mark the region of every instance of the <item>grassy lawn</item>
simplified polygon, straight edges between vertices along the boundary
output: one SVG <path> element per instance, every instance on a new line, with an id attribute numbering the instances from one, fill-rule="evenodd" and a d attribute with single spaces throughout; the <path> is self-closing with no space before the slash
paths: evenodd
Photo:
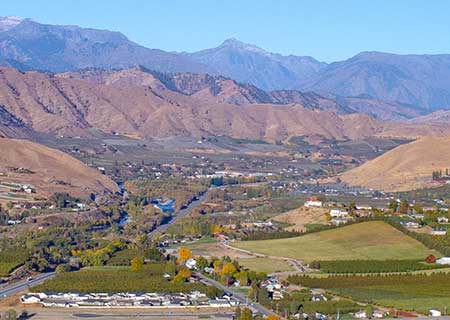
<path id="1" fill-rule="evenodd" d="M 251 289 L 251 287 L 230 287 L 230 290 L 236 293 L 242 294 L 243 295 L 248 296 L 249 293 Z"/>
<path id="2" fill-rule="evenodd" d="M 22 249 L 11 249 L 4 251 L 0 252 L 0 277 L 5 277 L 9 275 L 12 271 L 24 263 L 28 257 L 28 255 L 26 251 Z"/>
<path id="3" fill-rule="evenodd" d="M 0 262 L 0 277 L 6 277 L 15 269 L 20 265 L 20 263 L 8 262 Z"/>
<path id="4" fill-rule="evenodd" d="M 318 260 L 366 260 L 425 259 L 426 255 L 433 254 L 436 256 L 442 256 L 437 251 L 429 249 L 419 242 L 404 234 L 388 224 L 380 221 L 370 221 L 351 225 L 340 228 L 310 234 L 303 236 L 293 238 L 253 241 L 245 241 L 232 244 L 236 247 L 251 251 L 274 256 L 288 257 L 307 262 Z"/>
<path id="5" fill-rule="evenodd" d="M 430 309 L 437 309 L 443 311 L 446 309 L 450 308 L 450 297 L 418 295 L 413 292 L 405 292 L 397 291 L 392 287 L 382 287 L 380 288 L 357 288 L 351 289 L 347 288 L 343 289 L 333 289 L 329 291 L 342 295 L 349 296 L 361 300 L 372 301 L 377 304 L 386 307 L 410 311 L 415 311 L 427 315 Z"/>
<path id="6" fill-rule="evenodd" d="M 294 271 L 291 265 L 287 262 L 283 260 L 274 259 L 266 258 L 242 258 L 238 260 L 239 264 L 251 270 L 259 272 L 271 273 L 289 271 Z"/>

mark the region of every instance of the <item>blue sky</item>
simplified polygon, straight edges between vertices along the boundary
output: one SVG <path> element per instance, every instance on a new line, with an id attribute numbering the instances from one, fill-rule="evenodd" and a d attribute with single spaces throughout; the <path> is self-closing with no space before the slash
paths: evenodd
<path id="1" fill-rule="evenodd" d="M 0 0 L 0 16 L 15 15 L 23 18 L 28 17 L 40 22 L 55 24 L 69 24 L 120 31 L 134 41 L 148 47 L 174 51 L 193 51 L 216 46 L 227 38 L 234 37 L 245 42 L 255 44 L 267 50 L 284 54 L 309 55 L 328 62 L 346 59 L 362 51 L 381 51 L 397 53 L 450 53 L 450 1 L 442 0 L 309 0 L 279 0 L 221 0 L 88 0 Z"/>

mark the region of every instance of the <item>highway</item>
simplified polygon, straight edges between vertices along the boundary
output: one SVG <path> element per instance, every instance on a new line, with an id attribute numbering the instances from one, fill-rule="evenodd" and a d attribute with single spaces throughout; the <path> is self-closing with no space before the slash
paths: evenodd
<path id="1" fill-rule="evenodd" d="M 0 286 L 0 299 L 10 296 L 25 290 L 31 286 L 35 286 L 42 283 L 47 280 L 52 278 L 57 274 L 54 272 L 49 272 L 51 273 L 46 273 L 40 274 L 36 276 L 31 280 L 22 280 L 18 282 L 16 282 L 12 284 L 7 284 Z"/>
<path id="2" fill-rule="evenodd" d="M 247 297 L 239 293 L 234 292 L 232 291 L 227 287 L 218 282 L 203 275 L 199 273 L 195 273 L 196 276 L 204 283 L 209 285 L 214 286 L 222 290 L 228 295 L 233 297 L 237 300 L 238 300 L 241 305 L 245 305 L 248 301 Z M 259 304 L 254 302 L 249 302 L 249 306 L 254 312 L 258 312 L 264 316 L 268 316 L 269 315 L 274 314 L 273 312 L 263 306 Z"/>

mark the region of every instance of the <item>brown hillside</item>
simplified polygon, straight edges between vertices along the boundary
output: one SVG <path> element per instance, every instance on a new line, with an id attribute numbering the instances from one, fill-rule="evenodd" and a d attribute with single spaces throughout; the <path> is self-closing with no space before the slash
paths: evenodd
<path id="1" fill-rule="evenodd" d="M 350 114 L 342 115 L 298 104 L 283 105 L 275 104 L 256 104 L 238 105 L 210 100 L 203 96 L 196 97 L 202 90 L 190 96 L 181 93 L 153 75 L 138 69 L 123 70 L 115 72 L 87 71 L 83 73 L 68 73 L 54 76 L 37 72 L 23 73 L 13 69 L 0 68 L 0 105 L 4 107 L 4 111 L 19 122 L 25 128 L 40 132 L 73 136 L 89 136 L 92 128 L 108 133 L 116 132 L 120 134 L 145 138 L 179 136 L 191 136 L 195 137 L 217 135 L 225 135 L 237 138 L 262 139 L 270 141 L 283 140 L 293 136 L 322 136 L 329 139 L 357 139 L 372 136 L 380 136 L 413 138 L 428 135 L 450 135 L 449 125 L 425 125 L 403 124 L 381 121 L 364 114 Z"/>
<path id="2" fill-rule="evenodd" d="M 406 191 L 433 185 L 431 177 L 433 171 L 448 168 L 450 168 L 450 138 L 425 137 L 415 141 L 398 147 L 356 168 L 342 174 L 340 178 L 349 185 L 360 186 L 382 190 L 391 191 Z"/>
<path id="3" fill-rule="evenodd" d="M 38 144 L 24 140 L 8 139 L 0 138 L 0 171 L 7 176 L 0 176 L 0 181 L 5 182 L 12 182 L 33 185 L 36 189 L 38 195 L 49 196 L 56 192 L 68 192 L 73 195 L 87 197 L 92 193 L 100 195 L 118 191 L 117 185 L 107 177 L 95 169 L 90 168 L 78 160 L 60 151 Z M 30 170 L 35 173 L 20 173 L 14 172 L 13 168 L 22 168 Z"/>
<path id="4" fill-rule="evenodd" d="M 287 228 L 286 226 L 285 230 L 290 231 L 297 231 L 301 232 L 306 231 L 306 225 L 311 224 L 326 224 L 326 215 L 328 212 L 328 210 L 324 208 L 310 208 L 301 206 L 302 207 L 283 213 L 272 218 L 272 220 L 291 224 Z"/>

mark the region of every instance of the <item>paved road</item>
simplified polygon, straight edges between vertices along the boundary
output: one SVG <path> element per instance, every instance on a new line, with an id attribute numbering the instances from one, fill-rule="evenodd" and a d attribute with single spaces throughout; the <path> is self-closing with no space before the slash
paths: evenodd
<path id="1" fill-rule="evenodd" d="M 201 281 L 209 285 L 214 286 L 222 290 L 227 294 L 234 297 L 237 300 L 243 305 L 247 304 L 248 300 L 244 295 L 232 291 L 227 287 L 218 282 L 207 277 L 199 273 L 195 273 L 195 275 L 201 279 Z M 275 314 L 273 312 L 263 306 L 259 304 L 254 302 L 249 302 L 249 306 L 252 310 L 260 313 L 264 316 L 269 316 L 267 315 Z"/>
<path id="2" fill-rule="evenodd" d="M 40 274 L 36 276 L 31 280 L 24 280 L 11 284 L 7 284 L 0 287 L 0 299 L 10 296 L 25 290 L 29 287 L 38 285 L 49 279 L 53 278 L 56 274 L 55 272 L 49 272 L 51 273 L 46 273 Z"/>

